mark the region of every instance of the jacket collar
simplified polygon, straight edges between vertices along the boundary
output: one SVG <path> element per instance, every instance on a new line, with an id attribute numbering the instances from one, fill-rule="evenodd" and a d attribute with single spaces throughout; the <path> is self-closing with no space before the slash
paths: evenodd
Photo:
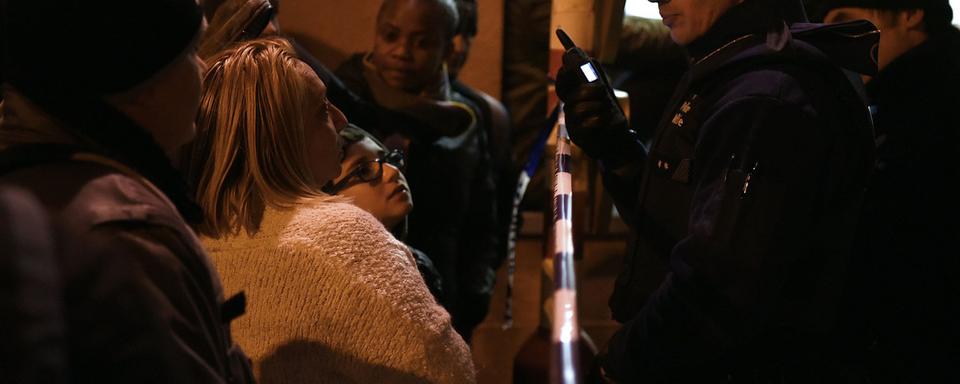
<path id="1" fill-rule="evenodd" d="M 150 134 L 128 117 L 97 98 L 77 92 L 65 91 L 68 95 L 42 91 L 38 88 L 23 87 L 6 93 L 14 96 L 10 98 L 11 103 L 4 105 L 4 113 L 10 120 L 3 121 L 4 129 L 0 148 L 11 149 L 21 146 L 52 145 L 73 147 L 75 152 L 86 152 L 99 155 L 127 166 L 162 191 L 188 223 L 195 224 L 202 222 L 202 211 L 192 198 L 181 174 L 173 166 L 162 148 L 155 142 Z"/>
<path id="2" fill-rule="evenodd" d="M 689 55 L 695 64 L 716 55 L 720 51 L 732 48 L 730 43 L 745 36 L 764 33 L 775 30 L 785 23 L 765 2 L 756 0 L 747 0 L 729 9 L 715 21 L 713 25 L 705 34 L 689 44 L 685 47 Z"/>
<path id="3" fill-rule="evenodd" d="M 693 63 L 689 74 L 691 82 L 695 82 L 723 68 L 746 61 L 783 54 L 791 55 L 799 54 L 798 49 L 817 56 L 825 56 L 837 65 L 857 73 L 871 74 L 876 72 L 876 52 L 880 33 L 871 23 L 863 21 L 829 25 L 796 22 L 788 24 L 768 2 L 748 0 L 733 7 L 720 17 L 706 34 L 686 47 Z"/>
<path id="4" fill-rule="evenodd" d="M 790 41 L 790 33 L 782 19 L 773 15 L 777 14 L 764 1 L 748 0 L 731 8 L 717 19 L 713 26 L 702 36 L 685 47 L 692 63 L 686 79 L 692 84 L 709 77 L 713 73 L 743 60 L 778 52 Z"/>

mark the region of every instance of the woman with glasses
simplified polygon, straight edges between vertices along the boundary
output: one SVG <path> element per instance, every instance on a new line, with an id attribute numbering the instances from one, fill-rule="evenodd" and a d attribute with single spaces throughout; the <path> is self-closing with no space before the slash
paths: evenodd
<path id="1" fill-rule="evenodd" d="M 407 228 L 407 216 L 413 209 L 412 195 L 403 172 L 405 159 L 403 152 L 399 150 L 387 151 L 382 143 L 370 134 L 355 126 L 350 125 L 340 132 L 344 156 L 342 161 L 340 174 L 324 188 L 325 192 L 350 198 L 353 204 L 373 215 L 398 239 L 405 240 Z M 432 260 L 424 253 L 408 245 L 423 279 L 436 300 L 446 306 L 442 301 L 442 284 L 441 277 Z"/>
<path id="2" fill-rule="evenodd" d="M 189 177 L 206 218 L 199 230 L 229 293 L 244 291 L 249 302 L 245 314 L 231 324 L 235 337 L 252 358 L 258 382 L 331 383 L 470 383 L 475 381 L 470 351 L 452 327 L 448 313 L 436 303 L 420 277 L 410 251 L 367 212 L 321 191 L 321 187 L 339 174 L 342 155 L 338 133 L 346 124 L 343 114 L 326 99 L 326 86 L 306 64 L 296 58 L 288 42 L 278 39 L 247 41 L 212 58 L 205 76 L 197 138 L 190 152 Z"/>
<path id="3" fill-rule="evenodd" d="M 412 198 L 405 178 L 401 171 L 404 165 L 404 155 L 401 150 L 386 151 L 380 143 L 355 126 L 349 126 L 339 133 L 343 144 L 344 157 L 340 164 L 341 173 L 323 188 L 325 192 L 350 197 L 353 203 L 371 214 L 383 223 L 386 228 L 391 229 L 401 223 L 413 208 Z"/>

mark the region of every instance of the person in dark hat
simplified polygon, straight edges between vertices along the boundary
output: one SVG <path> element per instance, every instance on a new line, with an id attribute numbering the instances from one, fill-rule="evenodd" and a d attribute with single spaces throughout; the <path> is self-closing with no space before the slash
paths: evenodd
<path id="1" fill-rule="evenodd" d="M 219 279 L 189 225 L 201 221 L 200 211 L 188 196 L 180 174 L 170 165 L 179 147 L 193 139 L 203 65 L 196 54 L 196 39 L 205 26 L 195 0 L 109 0 L 92 2 L 64 0 L 6 0 L 0 13 L 3 26 L 3 114 L 0 130 L 0 184 L 33 194 L 55 230 L 54 261 L 62 305 L 66 364 L 71 382 L 220 383 L 247 383 L 251 377 L 247 359 L 231 339 L 228 322 L 243 312 L 243 296 L 225 301 Z"/>
<path id="2" fill-rule="evenodd" d="M 607 189 L 638 241 L 618 278 L 610 301 L 613 317 L 623 325 L 609 341 L 602 365 L 606 376 L 618 382 L 711 383 L 804 383 L 852 380 L 837 346 L 843 344 L 838 311 L 860 203 L 873 158 L 872 130 L 867 109 L 843 68 L 876 71 L 868 53 L 876 41 L 876 28 L 865 22 L 825 28 L 807 23 L 799 0 L 673 0 L 660 2 L 659 9 L 673 41 L 684 47 L 691 59 L 690 69 L 682 78 L 649 146 L 641 142 L 626 120 L 603 76 L 591 83 L 580 69 L 589 59 L 578 49 L 567 50 L 557 81 L 557 94 L 565 103 L 566 123 L 573 141 L 600 164 Z M 843 61 L 827 53 L 844 52 Z"/>
<path id="3" fill-rule="evenodd" d="M 866 18 L 880 28 L 879 73 L 866 83 L 867 95 L 876 112 L 877 159 L 865 199 L 857 245 L 855 265 L 868 266 L 856 281 L 856 300 L 848 306 L 859 309 L 866 343 L 872 346 L 867 362 L 875 382 L 923 383 L 932 382 L 960 382 L 960 282 L 956 277 L 960 272 L 958 237 L 960 233 L 960 202 L 955 180 L 960 179 L 960 120 L 957 116 L 960 106 L 960 31 L 951 25 L 952 11 L 947 0 L 833 0 L 824 2 L 826 23 Z"/>

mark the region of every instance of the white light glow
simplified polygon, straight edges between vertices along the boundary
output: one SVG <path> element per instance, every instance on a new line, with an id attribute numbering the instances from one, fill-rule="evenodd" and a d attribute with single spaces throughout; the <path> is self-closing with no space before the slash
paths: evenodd
<path id="1" fill-rule="evenodd" d="M 953 24 L 959 26 L 960 26 L 960 0 L 950 0 L 950 4 L 953 10 Z M 630 0 L 628 0 L 629 3 Z"/>
<path id="2" fill-rule="evenodd" d="M 625 9 L 625 15 L 653 19 L 661 19 L 658 8 L 657 3 L 652 3 L 647 0 L 626 0 Z M 950 4 L 953 10 L 953 24 L 960 26 L 960 0 L 949 0 Z"/>
<path id="3" fill-rule="evenodd" d="M 661 19 L 657 3 L 652 3 L 647 0 L 626 0 L 625 8 L 624 10 L 626 15 L 631 16 L 658 20 Z"/>

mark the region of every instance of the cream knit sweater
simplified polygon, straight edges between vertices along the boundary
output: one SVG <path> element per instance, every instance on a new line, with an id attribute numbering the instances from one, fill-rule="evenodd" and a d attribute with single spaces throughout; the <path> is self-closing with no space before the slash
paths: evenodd
<path id="1" fill-rule="evenodd" d="M 255 373 L 260 383 L 475 383 L 475 373 L 469 349 L 451 326 L 449 314 L 434 301 L 422 280 L 407 247 L 392 237 L 375 218 L 353 205 L 336 202 L 318 202 L 283 211 L 267 208 L 259 232 L 252 237 L 242 235 L 218 240 L 202 239 L 222 278 L 225 292 L 230 295 L 241 290 L 246 292 L 248 303 L 246 314 L 232 323 L 232 332 L 237 342 L 253 360 Z"/>

